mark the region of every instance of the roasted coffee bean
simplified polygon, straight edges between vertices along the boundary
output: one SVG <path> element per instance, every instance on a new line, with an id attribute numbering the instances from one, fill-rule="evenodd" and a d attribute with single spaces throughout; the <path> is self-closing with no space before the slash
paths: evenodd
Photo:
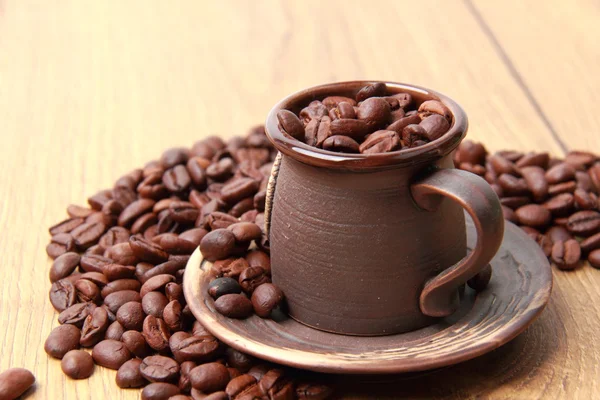
<path id="1" fill-rule="evenodd" d="M 588 256 L 588 261 L 592 267 L 596 268 L 600 268 L 600 250 L 596 249 L 597 250 L 593 250 Z"/>
<path id="2" fill-rule="evenodd" d="M 566 228 L 559 226 L 553 226 L 546 231 L 546 236 L 554 243 L 558 241 L 562 241 L 564 242 L 570 239 L 573 239 L 572 235 L 570 234 Z"/>
<path id="3" fill-rule="evenodd" d="M 79 303 L 75 304 L 61 312 L 58 317 L 59 324 L 69 324 L 81 328 L 84 322 L 88 315 L 90 315 L 97 306 L 92 303 Z"/>
<path id="4" fill-rule="evenodd" d="M 202 239 L 208 232 L 206 229 L 200 228 L 195 228 L 186 231 L 180 234 L 179 237 L 192 243 L 196 246 L 199 246 Z"/>
<path id="5" fill-rule="evenodd" d="M 141 302 L 141 294 L 134 290 L 122 290 L 117 292 L 113 292 L 104 298 L 104 303 L 108 308 L 112 312 L 116 314 L 119 308 L 124 304 L 132 301 Z"/>
<path id="6" fill-rule="evenodd" d="M 262 392 L 268 395 L 269 399 L 295 399 L 294 384 L 285 375 L 282 369 L 271 369 L 263 376 L 259 382 L 259 386 Z"/>
<path id="7" fill-rule="evenodd" d="M 597 193 L 597 190 L 592 181 L 590 176 L 585 172 L 581 171 L 576 171 L 575 176 L 577 189 L 580 189 L 589 192 Z"/>
<path id="8" fill-rule="evenodd" d="M 134 255 L 140 260 L 145 261 L 156 264 L 164 262 L 168 260 L 169 254 L 157 244 L 139 237 L 135 236 L 131 236 L 129 240 L 129 244 Z"/>
<path id="9" fill-rule="evenodd" d="M 83 271 L 90 272 L 97 272 L 102 273 L 105 266 L 109 264 L 113 263 L 113 259 L 99 255 L 91 254 L 85 254 L 81 256 L 80 262 L 80 266 Z"/>
<path id="10" fill-rule="evenodd" d="M 206 169 L 206 173 L 208 177 L 216 181 L 221 182 L 226 180 L 233 175 L 235 165 L 231 158 L 226 157 L 221 159 L 217 162 L 212 164 Z"/>
<path id="11" fill-rule="evenodd" d="M 390 104 L 385 100 L 379 97 L 371 97 L 361 102 L 356 113 L 357 119 L 365 122 L 371 132 L 382 128 L 390 121 L 391 113 Z"/>
<path id="12" fill-rule="evenodd" d="M 100 290 L 97 285 L 90 281 L 86 279 L 78 279 L 74 284 L 76 291 L 77 300 L 80 302 L 86 302 L 99 303 L 101 299 Z"/>
<path id="13" fill-rule="evenodd" d="M 192 361 L 186 361 L 180 364 L 180 375 L 178 383 L 178 387 L 182 392 L 189 393 L 191 389 L 191 384 L 189 375 L 190 371 L 198 365 Z"/>
<path id="14" fill-rule="evenodd" d="M 554 217 L 567 216 L 574 208 L 574 196 L 569 193 L 564 193 L 553 197 L 542 205 L 551 212 Z"/>
<path id="15" fill-rule="evenodd" d="M 71 350 L 64 355 L 61 362 L 61 368 L 64 374 L 73 379 L 85 379 L 91 376 L 94 370 L 94 362 L 91 355 L 85 351 L 81 350 Z"/>
<path id="16" fill-rule="evenodd" d="M 565 182 L 549 186 L 548 192 L 550 196 L 553 196 L 564 193 L 573 193 L 577 187 L 576 183 L 573 181 L 567 181 L 569 182 Z"/>
<path id="17" fill-rule="evenodd" d="M 437 100 L 427 100 L 420 105 L 418 109 L 419 115 L 420 113 L 422 120 L 433 114 L 441 115 L 450 123 L 452 119 L 452 114 L 448 107 L 447 107 L 441 102 Z"/>
<path id="18" fill-rule="evenodd" d="M 253 209 L 255 207 L 253 197 L 248 197 L 241 200 L 232 206 L 228 213 L 233 216 L 237 218 L 244 214 L 246 212 Z M 263 204 L 262 210 L 264 210 L 264 206 Z M 259 192 L 257 195 L 261 193 Z"/>
<path id="19" fill-rule="evenodd" d="M 369 133 L 370 129 L 366 122 L 362 120 L 343 118 L 334 120 L 330 124 L 330 136 L 335 136 L 339 135 L 343 136 L 347 136 L 353 139 L 358 142 L 362 141 L 365 136 Z"/>
<path id="20" fill-rule="evenodd" d="M 348 136 L 335 135 L 331 136 L 324 140 L 322 146 L 324 150 L 346 153 L 359 153 L 359 144 L 355 140 Z M 264 207 L 261 208 L 264 209 Z"/>
<path id="21" fill-rule="evenodd" d="M 191 242 L 181 238 L 176 235 L 170 236 L 170 235 L 161 238 L 159 242 L 160 247 L 168 253 L 171 254 L 192 254 L 198 246 Z"/>
<path id="22" fill-rule="evenodd" d="M 101 307 L 97 307 L 88 315 L 84 321 L 79 342 L 83 347 L 91 347 L 104 338 L 104 335 L 110 323 L 107 311 Z"/>
<path id="23" fill-rule="evenodd" d="M 157 318 L 149 314 L 145 319 L 143 325 L 143 331 L 142 333 L 148 345 L 155 350 L 160 351 L 164 350 L 168 347 L 170 334 L 168 328 L 165 323 L 161 318 Z"/>
<path id="24" fill-rule="evenodd" d="M 84 255 L 97 255 L 101 256 L 103 255 L 105 250 L 102 246 L 98 245 L 93 245 L 85 251 Z"/>
<path id="25" fill-rule="evenodd" d="M 321 384 L 305 383 L 301 383 L 296 386 L 295 393 L 298 400 L 321 400 L 329 398 L 333 392 L 332 388 L 326 385 Z"/>
<path id="26" fill-rule="evenodd" d="M 228 258 L 234 252 L 236 243 L 234 234 L 230 230 L 224 229 L 216 229 L 205 235 L 200 244 L 200 249 L 205 259 L 212 261 L 220 260 Z"/>
<path id="27" fill-rule="evenodd" d="M 205 221 L 205 226 L 211 230 L 222 229 L 226 228 L 230 225 L 234 223 L 238 222 L 237 218 L 223 212 L 215 211 L 207 215 Z"/>
<path id="28" fill-rule="evenodd" d="M 167 196 L 169 192 L 166 187 L 162 182 L 162 177 L 163 173 L 162 168 L 151 173 L 143 179 L 141 183 L 137 186 L 137 191 L 139 195 L 142 199 L 153 199 L 158 200 L 163 198 Z M 132 202 L 126 209 L 136 202 Z M 140 212 L 139 216 L 145 212 Z"/>
<path id="29" fill-rule="evenodd" d="M 191 184 L 191 178 L 185 166 L 181 165 L 177 165 L 165 171 L 162 177 L 162 181 L 165 186 L 169 191 L 173 193 L 177 193 L 182 192 L 189 188 Z"/>
<path id="30" fill-rule="evenodd" d="M 143 386 L 147 384 L 147 382 L 144 378 L 141 372 L 140 367 L 143 361 L 135 358 L 125 361 L 119 368 L 116 375 L 116 381 L 117 385 L 121 388 L 138 388 Z"/>
<path id="31" fill-rule="evenodd" d="M 542 206 L 535 204 L 529 204 L 531 205 L 526 205 L 519 208 L 515 212 L 519 222 L 523 225 L 540 228 L 546 227 L 550 224 L 552 217 L 550 211 Z"/>
<path id="32" fill-rule="evenodd" d="M 270 283 L 264 283 L 257 287 L 252 294 L 251 300 L 254 311 L 257 315 L 263 318 L 269 318 L 273 310 L 281 305 L 284 297 L 283 292 L 276 286 Z"/>
<path id="33" fill-rule="evenodd" d="M 92 356 L 96 364 L 110 369 L 117 370 L 128 360 L 131 358 L 131 354 L 124 344 L 122 342 L 114 340 L 103 340 L 94 346 L 92 352 Z"/>
<path id="34" fill-rule="evenodd" d="M 302 123 L 296 115 L 290 111 L 286 110 L 281 110 L 277 112 L 277 117 L 281 130 L 293 138 L 304 142 L 304 127 Z"/>
<path id="35" fill-rule="evenodd" d="M 121 340 L 132 354 L 139 358 L 143 358 L 151 354 L 151 349 L 147 344 L 142 334 L 137 331 L 130 330 L 124 332 L 121 338 Z"/>
<path id="36" fill-rule="evenodd" d="M 99 241 L 99 244 L 106 249 L 114 245 L 119 243 L 123 243 L 128 241 L 131 234 L 126 228 L 115 226 L 117 227 L 112 227 L 102 235 Z"/>
<path id="37" fill-rule="evenodd" d="M 135 265 L 139 260 L 133 251 L 130 243 L 119 243 L 109 248 L 105 251 L 104 256 L 109 258 L 115 263 L 123 265 Z"/>
<path id="38" fill-rule="evenodd" d="M 141 396 L 141 400 L 167 400 L 174 396 L 179 394 L 180 392 L 179 388 L 175 385 L 168 383 L 157 382 L 147 385 L 142 391 Z"/>
<path id="39" fill-rule="evenodd" d="M 339 102 L 335 107 L 330 109 L 328 114 L 332 121 L 333 120 L 343 118 L 352 119 L 356 118 L 356 113 L 354 105 L 351 103 L 346 101 Z M 354 104 L 356 103 L 353 101 Z"/>
<path id="40" fill-rule="evenodd" d="M 436 140 L 449 130 L 450 126 L 448 120 L 444 116 L 437 114 L 431 114 L 422 120 L 419 124 L 424 130 L 427 135 L 427 139 L 430 141 Z"/>
<path id="41" fill-rule="evenodd" d="M 134 221 L 142 215 L 146 213 L 151 211 L 155 203 L 152 199 L 146 199 L 142 198 L 131 203 L 123 210 L 119 216 L 118 221 L 119 226 L 124 227 L 130 226 Z"/>
<path id="42" fill-rule="evenodd" d="M 600 213 L 595 211 L 580 211 L 571 215 L 568 219 L 567 225 L 567 229 L 574 235 L 587 237 L 592 235 L 600 231 Z"/>
<path id="43" fill-rule="evenodd" d="M 60 233 L 51 237 L 51 242 L 47 245 L 46 250 L 48 256 L 54 259 L 65 253 L 74 251 L 76 247 L 75 242 L 72 236 L 68 233 Z"/>
<path id="44" fill-rule="evenodd" d="M 107 297 L 109 294 L 123 290 L 128 290 L 139 291 L 141 287 L 141 283 L 135 279 L 119 279 L 108 283 L 107 285 L 102 288 L 101 293 L 101 297 Z"/>
<path id="45" fill-rule="evenodd" d="M 574 199 L 576 206 L 579 210 L 594 210 L 598 208 L 598 197 L 593 193 L 584 191 L 580 189 L 576 189 L 574 193 Z"/>
<path id="46" fill-rule="evenodd" d="M 249 398 L 251 399 L 260 398 L 264 397 L 257 383 L 257 381 L 252 375 L 246 374 L 235 378 L 230 381 L 226 386 L 225 391 L 231 400 L 239 400 Z"/>
<path id="47" fill-rule="evenodd" d="M 178 300 L 174 300 L 169 302 L 163 311 L 163 319 L 166 324 L 172 333 L 181 330 L 183 322 L 182 317 L 182 307 Z"/>
<path id="48" fill-rule="evenodd" d="M 150 356 L 143 359 L 139 367 L 142 376 L 147 380 L 151 382 L 176 382 L 179 377 L 179 364 L 174 360 L 164 356 L 156 355 L 154 356 Z"/>
<path id="49" fill-rule="evenodd" d="M 0 399 L 7 400 L 13 400 L 18 398 L 30 388 L 35 383 L 35 376 L 29 371 L 22 368 L 10 368 L 1 373 L 0 374 Z"/>
<path id="50" fill-rule="evenodd" d="M 117 321 L 113 321 L 109 326 L 106 331 L 104 339 L 110 339 L 120 341 L 125 330 L 121 324 Z"/>
<path id="51" fill-rule="evenodd" d="M 162 317 L 164 309 L 169 302 L 166 296 L 159 292 L 148 292 L 142 299 L 142 307 L 145 313 L 149 315 L 152 315 L 158 318 Z"/>
<path id="52" fill-rule="evenodd" d="M 112 191 L 110 190 L 103 190 L 101 191 L 100 191 L 94 195 L 88 198 L 88 202 L 93 209 L 96 210 L 100 210 L 104 204 L 108 201 L 112 199 Z"/>
<path id="53" fill-rule="evenodd" d="M 54 261 L 50 270 L 49 275 L 50 281 L 53 283 L 68 276 L 76 269 L 79 264 L 80 260 L 80 255 L 76 253 L 72 252 L 67 252 L 57 257 Z"/>
<path id="54" fill-rule="evenodd" d="M 520 196 L 529 194 L 529 188 L 527 183 L 524 179 L 515 177 L 511 175 L 507 174 L 502 174 L 498 179 L 498 183 L 502 188 L 504 192 L 507 196 Z"/>
<path id="55" fill-rule="evenodd" d="M 541 167 L 533 166 L 521 167 L 521 171 L 523 178 L 526 182 L 529 189 L 533 196 L 533 199 L 537 202 L 542 202 L 548 195 L 548 184 L 546 180 L 544 171 Z"/>
<path id="56" fill-rule="evenodd" d="M 174 201 L 170 203 L 169 210 L 170 216 L 172 220 L 178 223 L 188 224 L 192 224 L 198 219 L 199 211 L 192 203 L 183 201 Z"/>
<path id="57" fill-rule="evenodd" d="M 202 364 L 190 371 L 189 376 L 192 387 L 206 393 L 210 393 L 223 390 L 229 382 L 229 373 L 226 367 L 220 363 L 214 362 L 212 363 Z"/>
<path id="58" fill-rule="evenodd" d="M 201 189 L 205 188 L 207 181 L 206 169 L 210 164 L 210 160 L 200 157 L 193 157 L 188 160 L 186 167 L 189 175 L 192 182 L 195 187 Z"/>
<path id="59" fill-rule="evenodd" d="M 154 291 L 164 291 L 164 286 L 170 282 L 174 282 L 176 278 L 172 275 L 164 274 L 154 276 L 146 281 L 142 286 L 140 290 L 140 294 L 143 298 L 147 293 Z"/>
<path id="60" fill-rule="evenodd" d="M 217 299 L 223 295 L 228 294 L 237 294 L 242 292 L 242 289 L 240 285 L 237 280 L 229 277 L 222 277 L 214 280 L 209 284 L 208 289 L 208 294 L 215 299 Z"/>
<path id="61" fill-rule="evenodd" d="M 141 303 L 134 301 L 132 302 L 128 302 L 122 305 L 118 310 L 116 314 L 117 320 L 122 326 L 126 330 L 142 330 L 143 324 L 145 317 L 142 307 Z"/>
<path id="62" fill-rule="evenodd" d="M 108 264 L 103 268 L 103 272 L 107 279 L 110 281 L 120 280 L 132 278 L 135 276 L 135 267 L 131 266 L 127 266 L 118 264 Z"/>
<path id="63" fill-rule="evenodd" d="M 549 153 L 529 153 L 520 158 L 515 164 L 519 168 L 529 167 L 534 166 L 544 169 L 548 168 L 549 157 Z"/>
<path id="64" fill-rule="evenodd" d="M 218 312 L 225 316 L 230 318 L 243 319 L 249 317 L 252 313 L 253 310 L 252 303 L 244 294 L 227 294 L 218 298 L 215 302 L 215 307 Z"/>
<path id="65" fill-rule="evenodd" d="M 71 350 L 79 348 L 79 343 L 81 335 L 80 329 L 73 325 L 65 324 L 67 325 L 61 325 L 53 329 L 45 342 L 44 347 L 45 352 L 52 357 L 62 359 L 65 354 Z"/>
<path id="66" fill-rule="evenodd" d="M 380 130 L 371 134 L 359 147 L 359 151 L 364 154 L 383 153 L 398 150 L 401 148 L 400 139 L 399 135 L 395 131 Z"/>
<path id="67" fill-rule="evenodd" d="M 262 236 L 262 230 L 257 224 L 248 222 L 239 222 L 231 225 L 227 227 L 234 235 L 236 241 L 239 243 L 249 242 L 253 240 L 259 240 Z"/>
<path id="68" fill-rule="evenodd" d="M 315 119 L 319 119 L 327 115 L 328 112 L 327 107 L 317 100 L 311 102 L 308 106 L 302 109 L 299 114 L 300 118 L 306 123 L 310 122 L 310 121 Z"/>
<path id="69" fill-rule="evenodd" d="M 144 233 L 144 237 L 146 231 L 151 227 L 157 225 L 158 221 L 158 216 L 154 213 L 146 213 L 138 218 L 133 224 L 131 228 L 131 234 L 139 234 Z"/>
<path id="70" fill-rule="evenodd" d="M 546 179 L 550 185 L 561 183 L 571 180 L 575 178 L 575 168 L 571 165 L 567 163 L 561 163 L 549 169 L 546 173 Z"/>
<path id="71" fill-rule="evenodd" d="M 185 332 L 175 332 L 169 341 L 170 348 L 175 358 L 178 362 L 191 361 L 200 363 L 212 360 L 220 353 L 220 349 L 219 342 L 211 335 L 197 335 L 191 336 Z"/>
<path id="72" fill-rule="evenodd" d="M 188 149 L 184 148 L 171 148 L 163 152 L 160 159 L 160 164 L 165 170 L 173 167 L 179 164 L 184 164 L 187 162 L 189 155 Z"/>
<path id="73" fill-rule="evenodd" d="M 270 259 L 268 255 L 264 252 L 260 250 L 250 250 L 246 255 L 244 259 L 248 262 L 249 266 L 256 267 L 261 267 L 270 275 L 271 268 Z"/>
<path id="74" fill-rule="evenodd" d="M 359 102 L 363 101 L 371 97 L 380 96 L 385 95 L 387 89 L 385 83 L 379 82 L 373 84 L 365 86 L 358 91 L 356 95 L 356 101 Z"/>
<path id="75" fill-rule="evenodd" d="M 62 221 L 50 227 L 49 231 L 52 236 L 62 233 L 68 233 L 72 231 L 76 228 L 84 223 L 84 218 L 78 217 L 74 217 Z"/>
<path id="76" fill-rule="evenodd" d="M 265 364 L 258 364 L 254 366 L 248 371 L 248 374 L 252 376 L 258 381 L 272 368 L 269 365 Z"/>
<path id="77" fill-rule="evenodd" d="M 63 279 L 53 283 L 49 294 L 49 298 L 51 303 L 56 310 L 60 312 L 70 307 L 75 304 L 76 300 L 76 290 L 72 283 L 65 279 Z"/>
<path id="78" fill-rule="evenodd" d="M 243 290 L 246 294 L 251 295 L 256 288 L 261 285 L 265 283 L 271 283 L 270 279 L 266 271 L 261 267 L 249 267 L 243 271 L 240 275 L 238 280 Z"/>
<path id="79" fill-rule="evenodd" d="M 551 258 L 558 268 L 564 270 L 570 270 L 576 268 L 581 258 L 581 250 L 578 242 L 572 238 L 564 242 L 560 241 L 555 242 L 552 248 Z"/>
<path id="80" fill-rule="evenodd" d="M 483 291 L 488 285 L 491 279 L 492 275 L 492 270 L 491 265 L 488 264 L 483 270 L 467 281 L 468 286 L 478 292 Z"/>

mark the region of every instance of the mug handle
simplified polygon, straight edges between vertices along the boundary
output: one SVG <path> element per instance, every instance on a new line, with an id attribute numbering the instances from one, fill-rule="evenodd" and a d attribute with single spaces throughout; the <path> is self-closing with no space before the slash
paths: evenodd
<path id="1" fill-rule="evenodd" d="M 427 211 L 435 211 L 445 196 L 458 203 L 468 212 L 473 219 L 477 234 L 477 239 L 475 247 L 471 253 L 457 263 L 426 282 L 420 296 L 420 309 L 423 314 L 433 317 L 446 317 L 456 311 L 459 305 L 458 288 L 485 268 L 497 252 L 503 240 L 504 222 L 501 206 L 497 195 L 485 180 L 474 174 L 456 169 L 438 169 L 429 172 L 410 186 L 412 197 L 418 206 Z"/>

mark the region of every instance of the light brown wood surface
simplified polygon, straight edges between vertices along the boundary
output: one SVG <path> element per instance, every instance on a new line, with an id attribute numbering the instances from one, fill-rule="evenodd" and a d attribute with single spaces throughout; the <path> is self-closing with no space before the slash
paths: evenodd
<path id="1" fill-rule="evenodd" d="M 37 377 L 37 388 L 25 397 L 33 399 L 138 399 L 138 390 L 119 390 L 114 383 L 115 372 L 98 368 L 92 379 L 75 382 L 62 375 L 59 362 L 48 358 L 42 347 L 46 336 L 58 322 L 47 296 L 49 260 L 44 251 L 48 238 L 47 227 L 64 217 L 68 203 L 84 204 L 88 196 L 111 185 L 118 176 L 156 157 L 167 147 L 188 145 L 208 134 L 239 135 L 264 119 L 271 105 L 286 94 L 318 83 L 354 79 L 383 79 L 420 84 L 448 94 L 465 107 L 470 119 L 469 138 L 482 141 L 491 149 L 546 150 L 560 156 L 568 147 L 600 151 L 600 94 L 598 30 L 600 11 L 597 1 L 483 1 L 261 1 L 169 2 L 147 1 L 0 1 L 0 227 L 0 370 L 15 366 L 31 369 Z M 586 266 L 572 273 L 556 272 L 554 292 L 547 310 L 522 336 L 488 355 L 441 371 L 395 378 L 392 398 L 546 398 L 589 399 L 600 396 L 600 272 Z M 359 383 L 354 390 L 368 397 L 370 387 Z"/>

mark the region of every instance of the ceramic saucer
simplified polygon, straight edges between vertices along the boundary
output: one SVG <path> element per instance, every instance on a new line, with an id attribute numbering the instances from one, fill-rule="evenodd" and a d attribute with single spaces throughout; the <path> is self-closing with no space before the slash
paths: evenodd
<path id="1" fill-rule="evenodd" d="M 211 263 L 204 261 L 198 249 L 192 256 L 185 270 L 184 285 L 185 296 L 193 314 L 212 334 L 233 348 L 266 360 L 293 367 L 328 373 L 357 374 L 381 374 L 420 371 L 451 365 L 479 356 L 495 349 L 517 336 L 538 316 L 548 302 L 552 286 L 552 276 L 548 261 L 535 242 L 513 224 L 507 222 L 502 246 L 492 262 L 493 275 L 488 287 L 477 295 L 467 287 L 459 310 L 449 318 L 440 319 L 437 324 L 412 332 L 387 336 L 369 337 L 347 336 L 315 330 L 290 318 L 279 321 L 264 319 L 254 315 L 244 320 L 237 320 L 224 317 L 215 311 L 213 299 L 205 292 L 212 277 Z M 468 246 L 475 244 L 475 234 L 472 222 L 467 221 Z"/>

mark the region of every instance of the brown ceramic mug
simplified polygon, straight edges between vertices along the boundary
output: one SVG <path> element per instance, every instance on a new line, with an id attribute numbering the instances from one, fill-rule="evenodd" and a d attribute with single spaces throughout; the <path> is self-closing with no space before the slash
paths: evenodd
<path id="1" fill-rule="evenodd" d="M 386 82 L 389 94 L 409 92 L 418 104 L 431 99 L 439 100 L 452 111 L 453 121 L 450 130 L 440 138 L 421 147 L 374 155 L 334 153 L 307 145 L 280 132 L 276 115 L 281 108 L 297 112 L 314 100 L 333 95 L 355 97 L 358 90 L 374 81 L 354 81 L 317 86 L 296 93 L 280 101 L 269 113 L 266 123 L 267 135 L 281 154 L 268 220 L 273 282 L 282 288 L 287 298 L 290 316 L 302 323 L 321 330 L 353 335 L 384 335 L 419 329 L 453 313 L 459 305 L 459 292 L 467 281 L 483 269 L 497 252 L 503 237 L 503 218 L 498 197 L 481 177 L 454 168 L 452 154 L 467 132 L 467 117 L 461 107 L 451 99 L 434 91 L 411 85 Z M 477 233 L 476 247 L 467 256 L 464 208 L 473 218 Z"/>

